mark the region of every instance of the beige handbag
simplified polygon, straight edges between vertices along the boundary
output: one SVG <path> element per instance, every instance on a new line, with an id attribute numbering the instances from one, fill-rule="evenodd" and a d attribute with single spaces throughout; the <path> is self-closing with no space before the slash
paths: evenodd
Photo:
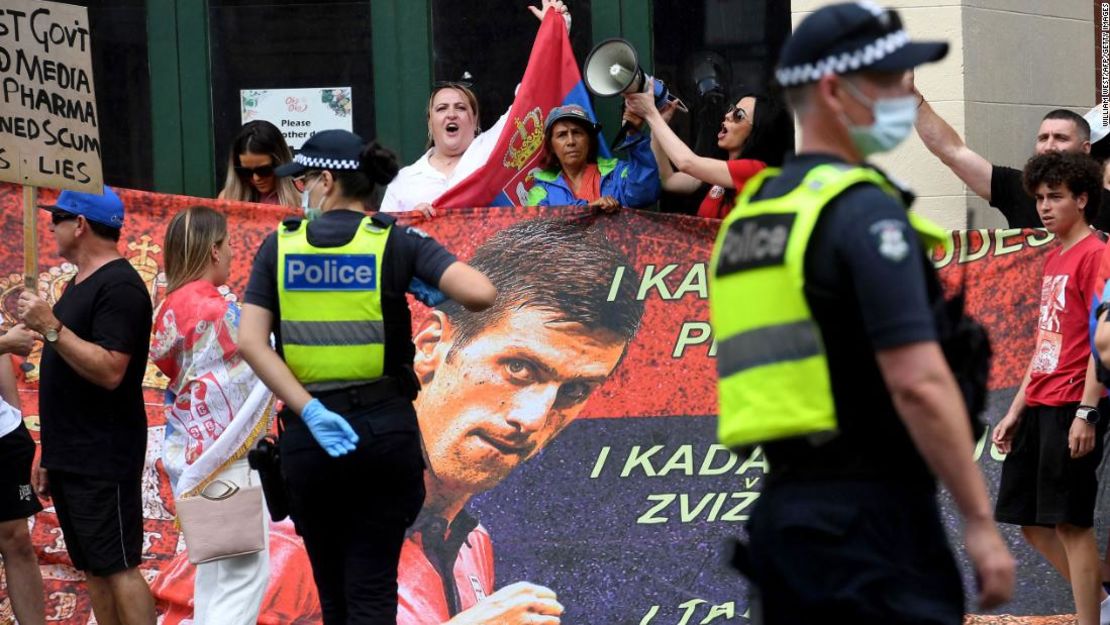
<path id="1" fill-rule="evenodd" d="M 189 562 L 196 564 L 260 552 L 265 548 L 263 521 L 263 497 L 261 486 L 240 486 L 228 480 L 216 479 L 198 495 L 178 499 L 176 503 L 177 514 L 185 539 Z"/>

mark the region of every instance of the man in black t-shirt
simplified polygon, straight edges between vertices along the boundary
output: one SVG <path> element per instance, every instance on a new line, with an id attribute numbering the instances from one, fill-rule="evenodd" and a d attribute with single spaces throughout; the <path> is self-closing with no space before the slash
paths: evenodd
<path id="1" fill-rule="evenodd" d="M 156 619 L 152 595 L 139 569 L 143 541 L 141 479 L 145 456 L 147 424 L 142 392 L 152 318 L 151 296 L 137 272 L 116 249 L 124 219 L 124 204 L 112 190 L 105 186 L 103 196 L 63 191 L 54 205 L 41 207 L 51 212 L 52 230 L 60 256 L 77 266 L 77 273 L 53 307 L 36 294 L 24 290 L 19 299 L 19 314 L 27 327 L 43 336 L 39 399 L 42 457 L 35 484 L 41 496 L 52 496 L 69 555 L 76 569 L 86 572 L 94 612 L 99 622 L 132 625 L 153 625 Z"/>
<path id="2" fill-rule="evenodd" d="M 1043 228 L 1034 199 L 1025 192 L 1020 169 L 992 164 L 970 148 L 949 124 L 941 118 L 920 93 L 914 89 L 919 98 L 916 129 L 925 146 L 947 166 L 975 193 L 1001 212 L 1011 228 Z M 1057 109 L 1045 114 L 1036 136 L 1035 154 L 1051 151 L 1091 153 L 1091 125 L 1081 116 L 1067 109 Z M 1090 225 L 1104 232 L 1110 232 L 1110 209 L 1100 211 Z M 1110 208 L 1110 191 L 1104 190 L 1101 206 Z"/>

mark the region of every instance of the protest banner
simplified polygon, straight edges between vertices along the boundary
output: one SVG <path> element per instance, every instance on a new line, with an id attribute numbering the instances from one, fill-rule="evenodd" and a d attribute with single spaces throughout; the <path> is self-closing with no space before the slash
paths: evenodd
<path id="1" fill-rule="evenodd" d="M 480 323 L 451 360 L 444 356 L 462 319 L 447 306 L 433 311 L 413 302 L 417 373 L 425 385 L 416 406 L 429 460 L 437 475 L 437 501 L 449 501 L 465 513 L 427 509 L 427 517 L 459 531 L 453 540 L 432 541 L 427 518 L 416 526 L 401 558 L 399 624 L 439 625 L 513 583 L 524 582 L 553 589 L 567 610 L 562 622 L 575 625 L 749 623 L 746 584 L 726 563 L 729 540 L 740 537 L 769 468 L 761 453 L 741 460 L 716 443 L 715 351 L 707 311 L 707 261 L 719 221 L 627 210 L 606 216 L 583 209 L 484 208 L 456 210 L 416 225 L 468 261 L 483 256 L 511 274 L 520 272 L 546 304 L 568 301 L 612 331 L 617 348 L 590 350 L 588 341 L 554 331 L 520 331 L 536 320 L 535 306 L 523 304 L 505 316 Z M 965 290 L 968 310 L 990 329 L 995 351 L 986 421 L 996 424 L 1007 408 L 1031 354 L 1044 253 L 1054 247 L 1053 236 L 1041 230 L 955 231 L 953 251 L 933 259 L 947 288 Z M 156 305 L 165 294 L 161 246 L 165 225 L 179 209 L 196 204 L 212 206 L 228 215 L 235 259 L 226 298 L 242 296 L 255 250 L 290 209 L 129 191 L 122 191 L 129 213 L 120 248 L 145 281 Z M 181 624 L 191 617 L 192 572 L 174 521 L 172 496 L 159 464 L 165 380 L 151 365 L 146 375 L 149 440 L 144 486 L 146 524 L 142 570 L 154 588 L 165 625 Z M 969 616 L 969 624 L 1042 624 L 1071 622 L 1069 586 L 1024 541 L 1015 527 L 1002 531 L 1019 564 L 1015 599 L 997 614 Z M 262 609 L 262 623 L 320 623 L 319 607 L 302 544 L 287 521 L 271 527 L 271 578 Z M 51 622 L 85 624 L 90 618 L 89 598 L 68 558 L 50 502 L 33 520 L 32 532 L 46 582 Z M 0 314 L 11 325 L 19 288 L 18 257 L 0 252 Z M 76 269 L 58 257 L 49 238 L 42 243 L 46 292 L 55 299 Z M 974 450 L 992 493 L 996 492 L 1003 455 L 989 443 L 990 428 Z M 0 185 L 0 238 L 18 232 L 18 187 Z M 971 597 L 975 582 L 959 539 L 960 522 L 946 494 L 942 511 Z M 485 443 L 483 433 L 509 421 L 528 425 L 529 436 L 510 445 Z M 36 369 L 22 380 L 21 395 L 26 423 L 37 430 Z M 1105 539 L 1108 507 L 1100 501 L 1095 531 Z M 564 283 L 573 286 L 573 299 L 558 294 Z M 11 615 L 0 602 L 0 623 Z M 550 364 L 541 376 L 536 363 Z"/>
<path id="2" fill-rule="evenodd" d="M 509 112 L 508 118 L 486 163 L 463 180 L 449 189 L 432 203 L 438 208 L 454 208 L 476 206 L 506 206 L 524 204 L 536 170 L 543 169 L 547 151 L 544 142 L 544 124 L 552 108 L 573 103 L 583 107 L 592 119 L 596 119 L 589 97 L 582 80 L 563 19 L 557 12 L 548 10 L 537 34 L 526 69 Z M 604 141 L 600 141 L 600 154 L 608 156 L 608 147 Z"/>

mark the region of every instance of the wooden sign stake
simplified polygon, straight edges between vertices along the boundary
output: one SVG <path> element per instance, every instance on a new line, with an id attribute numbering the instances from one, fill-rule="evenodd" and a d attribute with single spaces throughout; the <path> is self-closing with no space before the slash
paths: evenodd
<path id="1" fill-rule="evenodd" d="M 38 215 L 37 202 L 37 187 L 30 185 L 23 185 L 23 210 L 24 268 L 24 286 L 34 294 L 38 295 L 38 254 L 37 219 Z"/>

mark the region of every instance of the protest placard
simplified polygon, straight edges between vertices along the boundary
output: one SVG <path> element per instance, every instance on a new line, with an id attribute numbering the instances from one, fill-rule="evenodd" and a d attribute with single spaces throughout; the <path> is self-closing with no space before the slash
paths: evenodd
<path id="1" fill-rule="evenodd" d="M 4 8 L 0 8 L 0 174 L 0 180 L 26 185 L 100 193 L 102 186 L 101 149 L 91 61 L 91 36 L 86 8 L 37 0 L 6 0 Z"/>

